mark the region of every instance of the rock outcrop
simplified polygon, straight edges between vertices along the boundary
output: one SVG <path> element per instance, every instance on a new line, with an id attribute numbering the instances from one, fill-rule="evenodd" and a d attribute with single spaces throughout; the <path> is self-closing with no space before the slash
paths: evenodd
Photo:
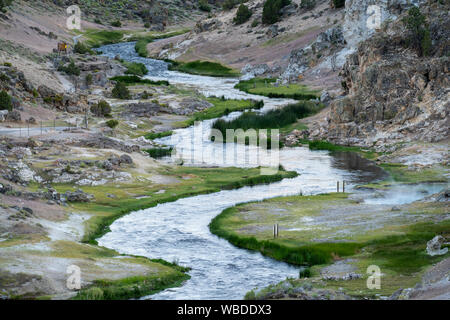
<path id="1" fill-rule="evenodd" d="M 312 130 L 312 138 L 323 138 L 339 144 L 381 148 L 398 142 L 411 141 L 420 141 L 437 142 L 448 138 L 449 134 L 450 93 L 448 89 L 450 84 L 450 58 L 448 58 L 450 21 L 448 11 L 437 6 L 424 10 L 430 23 L 430 32 L 433 45 L 429 57 L 419 57 L 417 52 L 408 46 L 409 34 L 400 18 L 392 24 L 383 32 L 379 32 L 369 39 L 360 43 L 357 51 L 349 56 L 341 73 L 345 96 L 331 102 L 331 107 L 328 123 L 323 130 Z"/>

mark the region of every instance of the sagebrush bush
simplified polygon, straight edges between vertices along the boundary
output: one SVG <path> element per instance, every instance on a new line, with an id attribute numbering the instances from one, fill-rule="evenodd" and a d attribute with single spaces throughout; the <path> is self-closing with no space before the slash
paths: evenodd
<path id="1" fill-rule="evenodd" d="M 264 3 L 262 21 L 265 24 L 273 24 L 279 21 L 280 17 L 280 12 L 282 8 L 290 4 L 292 2 L 289 0 L 268 0 Z"/>
<path id="2" fill-rule="evenodd" d="M 199 0 L 199 9 L 206 12 L 210 12 L 211 10 L 211 6 L 209 4 L 207 0 Z"/>
<path id="3" fill-rule="evenodd" d="M 242 4 L 241 4 L 238 9 L 236 15 L 236 16 L 234 19 L 234 23 L 238 24 L 242 24 L 248 21 L 252 15 L 253 13 L 246 5 Z"/>
<path id="4" fill-rule="evenodd" d="M 11 111 L 13 106 L 12 103 L 12 99 L 10 95 L 5 91 L 4 90 L 0 92 L 0 110 L 6 110 Z"/>
<path id="5" fill-rule="evenodd" d="M 412 48 L 416 50 L 419 56 L 428 56 L 430 53 L 432 44 L 431 39 L 430 33 L 427 21 L 425 16 L 421 13 L 420 9 L 416 7 L 412 7 L 408 12 L 408 16 L 403 21 L 410 33 L 409 40 L 409 44 Z"/>
<path id="6" fill-rule="evenodd" d="M 93 53 L 91 49 L 83 43 L 81 42 L 77 42 L 74 47 L 74 51 L 75 53 L 84 54 L 89 53 Z"/>
<path id="7" fill-rule="evenodd" d="M 118 28 L 122 26 L 122 24 L 120 20 L 117 20 L 113 22 L 112 21 L 111 26 L 115 27 L 119 27 Z"/>
<path id="8" fill-rule="evenodd" d="M 91 112 L 95 115 L 99 117 L 103 117 L 109 115 L 111 112 L 111 106 L 105 100 L 101 100 L 100 102 L 92 106 L 91 107 Z"/>
<path id="9" fill-rule="evenodd" d="M 112 120 L 108 120 L 106 123 L 107 126 L 112 129 L 116 128 L 119 124 L 119 121 L 114 119 L 110 119 Z"/>
<path id="10" fill-rule="evenodd" d="M 115 86 L 112 91 L 112 95 L 114 98 L 121 99 L 130 99 L 131 95 L 130 92 L 126 86 L 123 82 L 117 82 Z"/>

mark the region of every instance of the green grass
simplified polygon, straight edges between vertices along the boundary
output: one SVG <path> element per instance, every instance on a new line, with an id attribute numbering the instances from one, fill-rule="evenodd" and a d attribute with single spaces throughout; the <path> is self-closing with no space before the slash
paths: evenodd
<path id="1" fill-rule="evenodd" d="M 129 62 L 124 62 L 126 61 L 123 62 L 124 66 L 128 69 L 125 71 L 125 75 L 126 74 L 137 76 L 143 76 L 147 74 L 148 74 L 148 70 L 144 64 L 143 63 Z"/>
<path id="2" fill-rule="evenodd" d="M 169 69 L 174 71 L 178 71 L 191 74 L 207 76 L 218 77 L 239 77 L 239 72 L 215 62 L 205 61 L 182 62 L 166 60 L 170 63 Z"/>
<path id="3" fill-rule="evenodd" d="M 89 29 L 83 33 L 82 33 L 84 38 L 86 38 L 86 44 L 92 47 L 98 47 L 102 45 L 111 44 L 117 43 L 123 41 L 124 35 L 128 33 L 127 31 L 119 31 L 117 30 L 113 31 L 94 29 Z"/>
<path id="4" fill-rule="evenodd" d="M 171 136 L 173 133 L 173 131 L 166 131 L 162 132 L 156 133 L 153 132 L 149 133 L 144 136 L 145 138 L 150 140 L 159 139 L 165 137 Z"/>
<path id="5" fill-rule="evenodd" d="M 131 39 L 130 41 L 136 41 L 135 47 L 135 51 L 142 57 L 148 57 L 147 45 L 151 42 L 157 39 L 163 39 L 180 35 L 186 33 L 190 31 L 190 29 L 183 29 L 181 30 L 167 33 L 163 34 L 153 34 L 145 36 L 137 36 Z"/>
<path id="6" fill-rule="evenodd" d="M 250 80 L 243 80 L 238 83 L 235 88 L 248 93 L 266 96 L 272 98 L 288 98 L 298 100 L 306 100 L 315 99 L 319 97 L 319 91 L 309 89 L 306 85 L 296 84 L 283 85 L 275 86 L 276 79 L 268 78 L 269 79 L 255 78 Z"/>
<path id="7" fill-rule="evenodd" d="M 179 167 L 166 167 L 157 172 L 160 175 L 179 180 L 165 185 L 154 185 L 146 183 L 124 184 L 113 186 L 109 185 L 95 186 L 84 186 L 80 187 L 83 191 L 95 195 L 95 201 L 88 203 L 71 203 L 73 210 L 90 213 L 94 216 L 85 222 L 85 232 L 82 242 L 93 244 L 97 244 L 96 239 L 109 232 L 109 226 L 117 219 L 133 211 L 153 207 L 161 203 L 172 202 L 182 198 L 216 192 L 225 189 L 239 188 L 244 186 L 275 182 L 285 178 L 291 178 L 298 175 L 294 172 L 279 171 L 277 175 L 261 175 L 260 168 L 243 169 L 239 168 L 195 168 Z M 73 190 L 72 186 L 67 184 L 59 184 L 54 186 L 58 191 L 63 193 L 68 190 Z M 108 194 L 114 194 L 115 198 L 111 199 Z M 137 200 L 136 196 L 147 196 Z M 157 193 L 162 189 L 167 191 L 163 193 Z"/>
<path id="8" fill-rule="evenodd" d="M 143 150 L 146 152 L 153 158 L 160 158 L 168 156 L 170 156 L 173 150 L 173 148 L 150 148 L 152 149 Z"/>
<path id="9" fill-rule="evenodd" d="M 227 240 L 235 246 L 251 250 L 258 251 L 265 255 L 275 259 L 297 265 L 313 265 L 329 263 L 333 259 L 333 255 L 337 255 L 341 257 L 353 255 L 363 246 L 359 243 L 316 243 L 306 244 L 299 246 L 291 246 L 277 240 L 263 240 L 253 236 L 243 236 L 227 230 L 223 226 L 226 220 L 233 220 L 232 216 L 237 212 L 236 206 L 225 210 L 210 223 L 210 231 L 214 234 Z"/>
<path id="10" fill-rule="evenodd" d="M 249 129 L 278 129 L 293 124 L 299 119 L 304 118 L 318 112 L 322 107 L 312 102 L 303 101 L 298 103 L 289 105 L 279 109 L 272 110 L 264 114 L 260 114 L 252 112 L 245 112 L 239 117 L 231 121 L 227 121 L 222 119 L 217 120 L 213 125 L 213 128 L 219 130 L 225 137 L 227 129 L 232 129 L 234 130 L 241 129 L 245 131 Z"/>
<path id="11" fill-rule="evenodd" d="M 155 81 L 148 79 L 143 79 L 135 75 L 129 75 L 127 76 L 116 76 L 109 79 L 112 81 L 116 81 L 125 83 L 127 86 L 138 85 L 159 85 L 170 86 L 169 82 L 165 80 L 161 80 Z"/>
<path id="12" fill-rule="evenodd" d="M 261 101 L 257 102 L 250 100 L 229 100 L 215 97 L 211 97 L 206 100 L 212 104 L 213 104 L 213 107 L 195 113 L 187 120 L 176 123 L 176 127 L 188 127 L 192 125 L 197 121 L 200 121 L 217 118 L 227 115 L 232 112 L 248 110 L 253 109 L 261 109 L 264 105 Z"/>
<path id="13" fill-rule="evenodd" d="M 350 281 L 316 281 L 315 287 L 338 290 L 343 287 L 346 293 L 356 296 L 369 296 L 375 298 L 374 293 L 366 287 L 367 267 L 371 265 L 380 266 L 382 274 L 382 289 L 374 292 L 389 296 L 398 289 L 412 287 L 418 282 L 427 268 L 445 258 L 450 256 L 450 253 L 443 256 L 429 256 L 426 252 L 426 243 L 438 234 L 447 239 L 450 235 L 450 221 L 440 219 L 438 215 L 444 217 L 448 211 L 444 203 L 415 203 L 403 207 L 404 215 L 418 215 L 427 217 L 426 221 L 418 223 L 413 217 L 409 223 L 392 216 L 392 222 L 387 222 L 369 233 L 357 223 L 352 227 L 344 225 L 331 228 L 320 225 L 315 227 L 302 221 L 304 217 L 313 218 L 331 210 L 357 210 L 360 205 L 349 198 L 347 193 L 333 193 L 314 196 L 299 196 L 281 197 L 258 202 L 242 204 L 225 210 L 210 223 L 211 232 L 226 239 L 236 246 L 257 251 L 275 259 L 298 265 L 307 265 L 311 267 L 311 277 L 318 276 L 321 268 L 343 257 L 352 257 L 357 273 L 362 274 L 362 278 Z M 283 226 L 288 226 L 297 230 L 282 230 L 278 239 L 273 239 L 272 227 L 275 222 Z M 313 239 L 329 239 L 345 240 L 348 242 L 318 242 Z M 304 283 L 305 279 L 294 280 L 299 287 Z M 364 212 L 360 219 L 367 219 Z M 386 216 L 391 212 L 386 208 Z"/>
<path id="14" fill-rule="evenodd" d="M 133 256 L 131 259 L 136 260 L 140 263 L 153 269 L 157 266 L 158 272 L 152 272 L 147 275 L 135 276 L 125 278 L 117 280 L 94 280 L 92 284 L 80 290 L 73 300 L 118 300 L 135 299 L 156 293 L 168 288 L 179 286 L 191 277 L 187 274 L 190 268 L 185 268 L 172 263 L 167 262 L 161 259 L 148 259 L 144 257 L 137 257 Z"/>

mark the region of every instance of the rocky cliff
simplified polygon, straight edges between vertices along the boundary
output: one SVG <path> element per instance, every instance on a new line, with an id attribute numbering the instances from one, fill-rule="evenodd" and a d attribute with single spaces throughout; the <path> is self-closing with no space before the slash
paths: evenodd
<path id="1" fill-rule="evenodd" d="M 386 148 L 385 147 L 399 142 L 420 141 L 436 142 L 447 139 L 449 135 L 450 90 L 449 57 L 450 48 L 449 35 L 450 29 L 449 6 L 436 1 L 430 5 L 422 6 L 421 10 L 426 17 L 431 39 L 431 47 L 428 56 L 421 57 L 410 45 L 410 34 L 402 20 L 407 13 L 403 13 L 395 22 L 385 23 L 382 30 L 378 31 L 370 38 L 360 43 L 356 51 L 348 57 L 341 73 L 345 95 L 333 101 L 327 121 L 320 129 L 313 131 L 312 138 L 323 138 L 339 144 Z"/>

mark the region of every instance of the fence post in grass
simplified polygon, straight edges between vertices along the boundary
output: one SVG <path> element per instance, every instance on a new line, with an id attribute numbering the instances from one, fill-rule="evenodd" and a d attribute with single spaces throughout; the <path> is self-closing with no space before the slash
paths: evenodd
<path id="1" fill-rule="evenodd" d="M 337 192 L 339 192 L 339 181 L 337 181 Z"/>
<path id="2" fill-rule="evenodd" d="M 278 238 L 279 234 L 279 226 L 278 224 L 274 224 L 273 227 L 273 234 L 274 238 Z"/>
<path id="3" fill-rule="evenodd" d="M 343 191 L 341 192 L 345 193 L 345 181 L 344 179 L 342 189 Z"/>

